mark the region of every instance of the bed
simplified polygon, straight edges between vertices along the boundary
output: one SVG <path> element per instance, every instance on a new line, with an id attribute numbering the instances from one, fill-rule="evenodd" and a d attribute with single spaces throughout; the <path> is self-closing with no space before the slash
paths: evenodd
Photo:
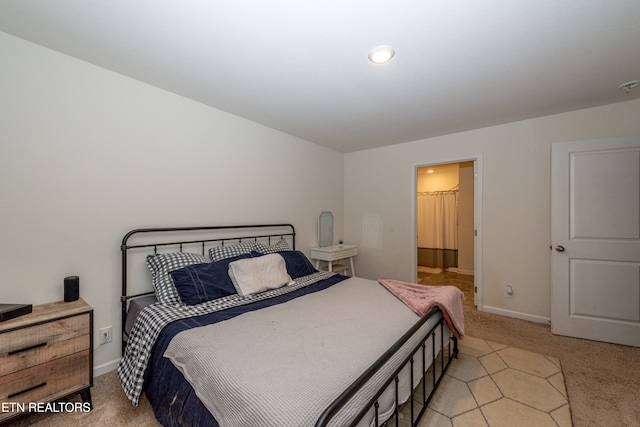
<path id="1" fill-rule="evenodd" d="M 295 229 L 291 224 L 250 225 L 134 229 L 122 239 L 122 298 L 123 355 L 117 372 L 130 403 L 137 405 L 143 392 L 148 397 L 156 417 L 164 426 L 269 426 L 340 426 L 417 425 L 452 359 L 458 356 L 457 338 L 464 334 L 437 305 L 419 316 L 380 282 L 315 270 L 305 255 L 296 250 Z"/>

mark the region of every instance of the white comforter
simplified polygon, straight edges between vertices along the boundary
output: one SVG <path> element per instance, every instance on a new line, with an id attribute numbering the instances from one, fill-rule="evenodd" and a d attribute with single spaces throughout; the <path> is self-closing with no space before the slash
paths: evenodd
<path id="1" fill-rule="evenodd" d="M 184 375 L 200 399 L 223 427 L 230 426 L 313 426 L 323 410 L 370 366 L 418 320 L 418 316 L 377 282 L 358 278 L 350 278 L 325 290 L 294 299 L 286 303 L 247 313 L 229 320 L 179 333 L 173 339 L 164 354 Z M 330 424 L 336 426 L 346 425 L 380 386 L 382 376 L 376 376 L 364 392 L 356 395 L 345 409 Z M 391 413 L 393 406 L 393 393 L 385 393 L 387 402 L 381 401 L 381 412 Z M 401 357 L 406 357 L 410 349 L 400 353 L 387 365 L 386 374 L 399 365 Z M 408 368 L 404 372 L 401 403 L 409 397 Z M 414 386 L 420 381 L 421 362 L 414 367 Z M 438 314 L 422 328 L 430 328 L 440 318 Z M 370 416 L 360 424 L 370 424 Z M 431 360 L 429 344 L 427 360 Z M 439 336 L 435 346 L 439 350 Z"/>

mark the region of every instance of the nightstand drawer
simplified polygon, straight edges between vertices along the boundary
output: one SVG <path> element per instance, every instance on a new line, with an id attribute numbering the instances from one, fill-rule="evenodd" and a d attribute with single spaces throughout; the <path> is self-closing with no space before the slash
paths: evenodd
<path id="1" fill-rule="evenodd" d="M 65 318 L 39 325 L 28 327 L 3 334 L 0 344 L 0 376 L 6 375 L 63 357 L 90 348 L 89 313 L 81 315 Z"/>
<path id="2" fill-rule="evenodd" d="M 310 255 L 312 259 L 316 259 L 326 261 L 334 261 L 348 258 L 356 256 L 358 253 L 358 247 L 354 245 L 346 245 L 342 246 L 336 245 L 331 246 L 314 248 L 310 248 Z"/>
<path id="3" fill-rule="evenodd" d="M 73 394 L 80 393 L 84 404 L 91 405 L 90 388 L 93 384 L 93 310 L 83 299 L 70 302 L 56 302 L 33 306 L 33 312 L 0 323 L 0 401 L 4 406 L 7 402 L 17 405 L 16 412 L 0 412 L 0 424 L 26 414 L 19 405 L 35 402 L 46 403 L 64 399 Z"/>
<path id="4" fill-rule="evenodd" d="M 88 369 L 84 369 L 89 363 L 89 350 L 87 350 L 74 354 L 2 377 L 0 385 L 0 401 L 6 401 L 26 403 L 39 401 L 43 399 L 53 400 L 90 386 L 90 373 Z"/>

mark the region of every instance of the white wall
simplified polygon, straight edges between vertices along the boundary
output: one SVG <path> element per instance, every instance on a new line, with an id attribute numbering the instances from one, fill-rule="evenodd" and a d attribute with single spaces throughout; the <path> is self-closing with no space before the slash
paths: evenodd
<path id="1" fill-rule="evenodd" d="M 80 275 L 81 295 L 95 310 L 94 330 L 113 324 L 114 341 L 95 350 L 95 366 L 102 366 L 119 357 L 120 242 L 124 233 L 137 227 L 278 222 L 292 222 L 298 230 L 298 248 L 306 252 L 316 241 L 316 215 L 328 209 L 335 215 L 335 236 L 342 236 L 343 212 L 343 154 L 335 152 L 44 48 L 0 32 L 0 224 L 0 302 L 26 302 L 36 304 L 62 300 L 63 277 L 70 275 Z"/>
<path id="2" fill-rule="evenodd" d="M 413 165 L 435 163 L 470 158 L 478 154 L 482 155 L 482 180 L 483 256 L 482 275 L 484 308 L 488 311 L 546 322 L 550 316 L 550 176 L 550 147 L 553 142 L 640 134 L 640 101 L 636 100 L 594 108 L 375 149 L 345 155 L 345 241 L 358 244 L 363 242 L 362 219 L 365 214 L 378 215 L 382 222 L 382 241 L 379 248 L 361 247 L 359 256 L 355 258 L 357 274 L 367 278 L 392 277 L 411 281 L 411 249 L 414 244 L 411 223 Z M 504 298 L 504 290 L 507 285 L 513 285 L 516 295 L 514 299 Z"/>

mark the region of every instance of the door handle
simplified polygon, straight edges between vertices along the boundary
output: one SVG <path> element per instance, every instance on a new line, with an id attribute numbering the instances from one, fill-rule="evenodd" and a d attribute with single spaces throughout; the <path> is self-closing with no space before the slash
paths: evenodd
<path id="1" fill-rule="evenodd" d="M 559 245 L 555 247 L 555 250 L 558 252 L 564 252 L 565 250 L 565 248 L 563 246 Z"/>

